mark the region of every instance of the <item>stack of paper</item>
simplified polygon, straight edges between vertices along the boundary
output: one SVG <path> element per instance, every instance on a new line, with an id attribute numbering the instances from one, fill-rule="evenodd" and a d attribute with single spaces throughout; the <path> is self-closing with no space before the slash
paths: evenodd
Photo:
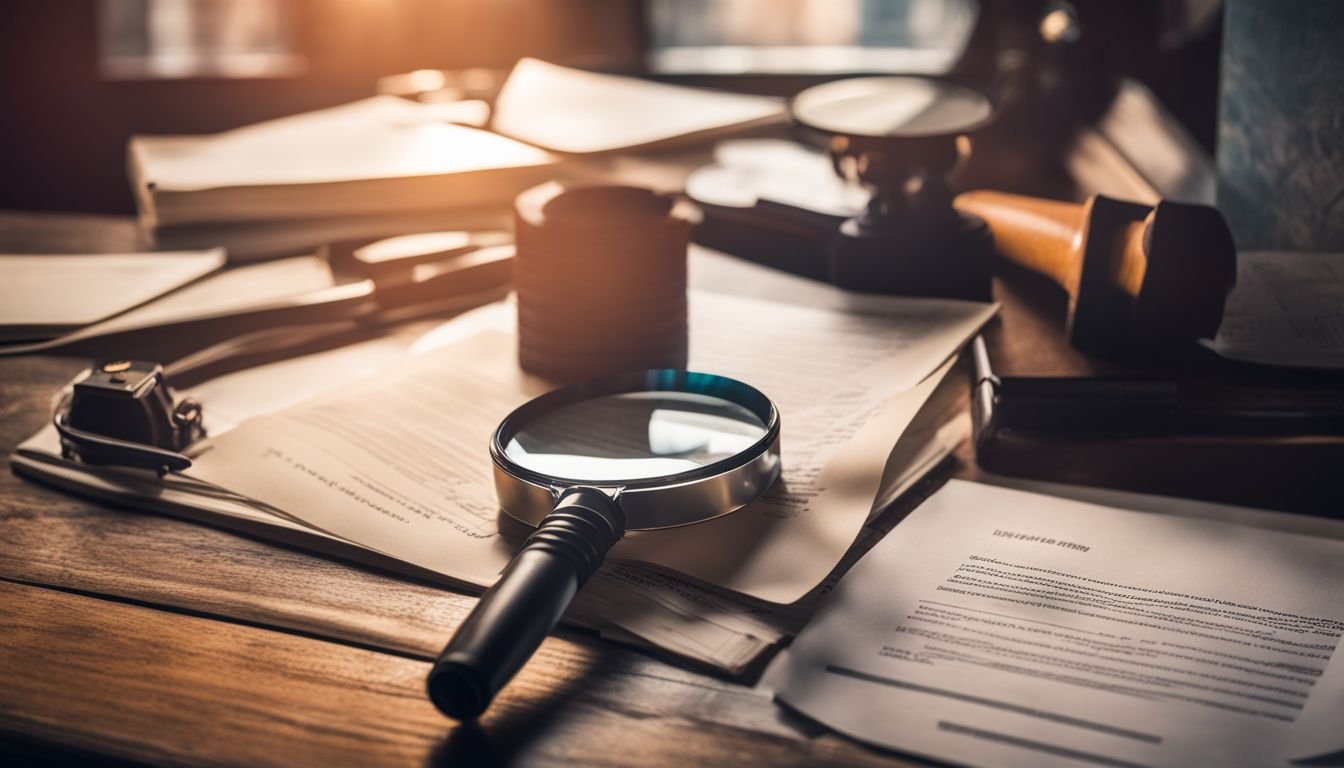
<path id="1" fill-rule="evenodd" d="M 652 645 L 730 672 L 738 672 L 797 628 L 810 606 L 796 604 L 825 585 L 840 564 L 870 542 L 873 515 L 916 483 L 957 445 L 964 425 L 948 426 L 949 402 L 963 387 L 948 375 L 950 358 L 994 311 L 992 306 L 965 302 L 850 296 L 827 286 L 811 285 L 814 307 L 709 293 L 692 293 L 691 365 L 750 381 L 774 398 L 783 415 L 784 482 L 755 503 L 724 517 L 686 528 L 630 534 L 613 549 L 610 564 L 587 586 L 569 617 L 623 639 Z M 86 468 L 63 461 L 50 428 L 21 446 L 13 461 L 16 470 L 95 494 L 454 584 L 483 587 L 493 582 L 511 554 L 508 525 L 495 500 L 487 444 L 494 427 L 515 405 L 549 387 L 518 370 L 511 304 L 495 304 L 451 321 L 413 344 L 410 357 L 376 344 L 231 375 L 192 392 L 204 405 L 212 438 L 188 472 L 161 483 L 151 475 Z M 797 277 L 741 281 L 764 289 Z M 694 263 L 693 274 L 704 274 L 702 258 Z"/>
<path id="2" fill-rule="evenodd" d="M 225 259 L 223 250 L 210 251 L 84 255 L 22 254 L 0 254 L 0 342 L 27 341 L 46 339 L 114 317 L 181 287 L 222 267 Z"/>
<path id="3" fill-rule="evenodd" d="M 690 88 L 627 77 L 582 71 L 527 58 L 518 62 L 496 100 L 491 126 L 497 132 L 558 152 L 581 154 L 623 150 L 677 141 L 701 140 L 784 121 L 788 117 L 785 102 L 776 98 Z"/>
<path id="4" fill-rule="evenodd" d="M 432 106 L 385 95 L 336 107 L 270 121 L 210 136 L 134 137 L 130 146 L 131 171 L 145 221 L 154 226 L 220 221 L 269 220 L 432 209 L 497 199 L 510 193 L 519 174 L 536 178 L 535 170 L 553 162 L 546 152 L 488 132 L 438 121 Z"/>
<path id="5" fill-rule="evenodd" d="M 1334 758 L 1314 763 L 1337 765 L 1343 749 L 1344 665 L 1334 658 L 1344 626 L 1344 543 L 1338 522 L 1310 537 L 1268 530 L 1301 526 L 1243 510 L 1188 511 L 1172 499 L 1165 514 L 1134 512 L 954 480 L 915 511 L 846 576 L 813 621 L 770 667 L 762 685 L 792 707 L 859 740 L 961 765 L 1028 766 L 1271 766 L 1330 753 Z M 1226 521 L 1191 518 L 1206 513 Z"/>
<path id="6" fill-rule="evenodd" d="M 383 95 L 332 108 L 287 117 L 208 136 L 136 136 L 130 141 L 129 166 L 143 226 L 155 235 L 158 245 L 203 242 L 228 245 L 234 230 L 241 230 L 246 248 L 231 248 L 231 256 L 264 255 L 290 246 L 310 247 L 332 237 L 403 231 L 407 227 L 462 228 L 461 212 L 468 212 L 466 224 L 476 223 L 473 211 L 511 199 L 515 193 L 553 174 L 554 158 L 545 151 L 487 131 L 443 122 L 436 106 Z"/>
<path id="7" fill-rule="evenodd" d="M 1208 346 L 1226 358 L 1261 364 L 1293 367 L 1344 369 L 1344 253 L 1300 253 L 1243 251 L 1237 255 L 1237 282 L 1227 301 L 1221 326 L 1216 337 Z"/>
<path id="8" fill-rule="evenodd" d="M 123 354 L 156 354 L 160 344 L 187 335 L 202 345 L 276 326 L 277 322 L 293 324 L 330 322 L 354 317 L 373 300 L 374 283 L 368 279 L 338 283 L 327 260 L 311 254 L 242 265 L 214 272 L 170 290 L 146 302 L 130 301 L 135 305 L 94 322 L 66 327 L 54 337 L 0 346 L 0 356 L 48 352 L 79 353 L 118 349 Z M 57 274 L 42 270 L 33 276 L 15 281 L 16 286 L 28 285 L 35 290 L 46 283 L 70 283 L 61 290 L 94 293 L 109 289 L 126 291 L 125 297 L 105 297 L 93 305 L 99 309 L 115 306 L 124 298 L 136 299 L 145 289 L 155 286 L 165 275 L 145 280 L 135 267 L 141 259 L 193 257 L 167 270 L 182 278 L 189 274 L 188 261 L 198 269 L 224 264 L 222 249 L 194 254 L 139 254 L 132 262 L 122 262 L 122 256 L 110 255 L 112 269 L 101 269 L 92 264 Z M 68 299 L 52 300 L 53 308 L 73 309 Z M 32 301 L 15 301 L 17 319 Z M 106 257 L 51 257 L 43 255 L 33 259 L 101 259 Z M 129 274 L 111 275 L 130 264 Z M 7 270 L 0 256 L 0 278 Z M 0 296 L 9 291 L 0 279 Z"/>
<path id="9" fill-rule="evenodd" d="M 646 147 L 673 140 L 700 139 L 781 121 L 787 112 L 779 99 L 702 90 L 582 71 L 524 58 L 507 80 L 496 103 L 490 131 L 459 124 L 463 116 L 454 104 L 419 103 L 392 96 L 381 96 L 205 136 L 136 136 L 129 145 L 129 169 L 143 227 L 159 249 L 225 246 L 234 261 L 305 252 L 325 242 L 450 229 L 498 228 L 509 221 L 507 203 L 518 192 L 561 171 L 553 151 L 581 154 Z"/>

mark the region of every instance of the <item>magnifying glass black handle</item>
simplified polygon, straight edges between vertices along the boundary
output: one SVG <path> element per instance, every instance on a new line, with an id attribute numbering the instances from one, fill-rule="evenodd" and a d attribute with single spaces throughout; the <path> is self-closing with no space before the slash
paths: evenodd
<path id="1" fill-rule="evenodd" d="M 428 695 L 442 713 L 459 720 L 471 720 L 483 713 L 499 690 L 510 680 L 552 630 L 579 589 L 598 568 L 612 545 L 625 533 L 624 515 L 608 495 L 596 489 L 579 487 L 568 489 L 510 562 L 495 585 L 487 590 L 437 659 L 427 678 Z"/>

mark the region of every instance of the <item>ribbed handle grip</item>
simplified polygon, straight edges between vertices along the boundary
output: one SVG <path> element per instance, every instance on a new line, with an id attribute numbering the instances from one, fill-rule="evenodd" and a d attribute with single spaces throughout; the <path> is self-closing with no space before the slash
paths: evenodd
<path id="1" fill-rule="evenodd" d="M 621 511 L 605 493 L 594 489 L 574 488 L 565 493 L 505 569 L 498 582 L 485 593 L 442 652 L 428 675 L 428 695 L 442 713 L 459 720 L 473 719 L 484 712 L 500 689 L 510 680 L 552 630 L 579 589 L 598 568 L 612 545 L 624 535 L 625 525 Z"/>

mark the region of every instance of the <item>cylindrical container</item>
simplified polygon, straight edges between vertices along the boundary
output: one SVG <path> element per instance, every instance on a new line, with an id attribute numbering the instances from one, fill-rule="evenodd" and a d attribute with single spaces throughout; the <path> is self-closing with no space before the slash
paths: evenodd
<path id="1" fill-rule="evenodd" d="M 690 223 L 675 210 L 675 200 L 646 189 L 617 186 L 568 186 L 551 181 L 522 193 L 515 202 L 515 285 L 517 294 L 520 365 L 529 372 L 558 381 L 576 381 L 623 371 L 653 368 L 684 368 L 687 361 L 687 249 Z"/>

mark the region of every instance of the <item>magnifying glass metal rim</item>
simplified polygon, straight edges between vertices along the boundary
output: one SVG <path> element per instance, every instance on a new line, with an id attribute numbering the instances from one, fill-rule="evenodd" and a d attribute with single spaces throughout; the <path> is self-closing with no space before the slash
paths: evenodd
<path id="1" fill-rule="evenodd" d="M 627 517 L 627 530 L 649 530 L 697 523 L 735 511 L 757 497 L 778 478 L 780 469 L 779 444 L 781 421 L 778 408 L 763 392 L 741 381 L 722 375 L 675 369 L 650 369 L 597 379 L 561 388 L 535 398 L 506 415 L 489 442 L 498 499 L 505 513 L 535 527 L 552 511 L 558 496 L 569 487 L 599 488 L 611 495 Z M 755 443 L 733 455 L 706 465 L 672 474 L 621 481 L 557 477 L 526 468 L 508 456 L 505 447 L 530 419 L 574 403 L 611 395 L 642 392 L 692 393 L 717 398 L 746 408 L 762 420 L 766 431 Z"/>
<path id="2" fill-rule="evenodd" d="M 534 530 L 452 636 L 426 677 L 426 694 L 444 714 L 463 721 L 478 717 L 553 629 L 572 600 L 627 530 L 666 527 L 705 520 L 736 510 L 765 491 L 780 475 L 778 408 L 761 391 L 726 376 L 673 369 L 653 369 L 590 381 L 545 394 L 510 413 L 496 430 L 490 444 L 499 503 L 509 515 L 533 524 Z M 692 393 L 736 404 L 756 414 L 765 425 L 765 435 L 731 457 L 683 472 L 621 483 L 560 480 L 524 467 L 506 455 L 506 445 L 530 419 L 580 401 L 632 392 Z"/>

